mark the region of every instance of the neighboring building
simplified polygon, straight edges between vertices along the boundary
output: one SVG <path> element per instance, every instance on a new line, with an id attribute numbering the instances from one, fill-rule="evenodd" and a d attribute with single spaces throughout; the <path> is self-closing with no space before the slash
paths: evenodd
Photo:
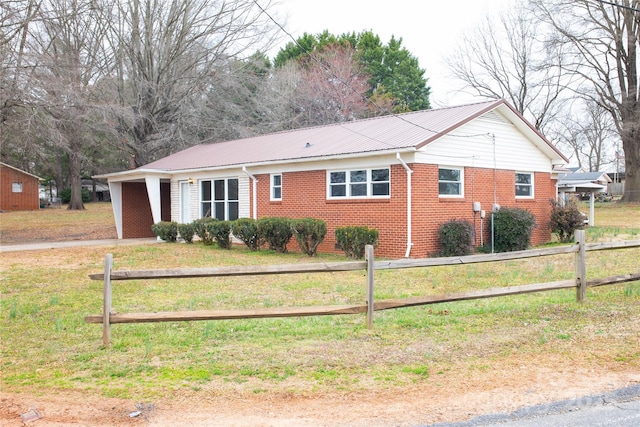
<path id="1" fill-rule="evenodd" d="M 110 197 L 109 188 L 107 184 L 100 182 L 98 182 L 94 179 L 82 179 L 81 184 L 82 189 L 85 190 L 91 194 L 93 201 L 107 202 L 110 201 Z"/>
<path id="2" fill-rule="evenodd" d="M 626 179 L 624 169 L 623 171 L 609 172 L 607 174 L 611 181 L 607 187 L 607 191 L 610 195 L 617 196 L 622 196 L 624 193 L 625 177 Z"/>
<path id="3" fill-rule="evenodd" d="M 379 230 L 378 257 L 426 257 L 439 250 L 438 226 L 451 219 L 466 219 L 475 224 L 477 245 L 488 240 L 487 224 L 493 204 L 528 209 L 535 215 L 538 225 L 533 231 L 532 244 L 549 241 L 550 200 L 556 197 L 556 167 L 569 161 L 503 99 L 455 107 L 429 110 L 283 132 L 232 141 L 197 145 L 134 170 L 99 176 L 108 179 L 119 238 L 152 237 L 151 225 L 162 220 L 186 223 L 207 215 L 230 220 L 242 217 L 286 216 L 291 218 L 312 217 L 326 220 L 328 228 L 327 237 L 318 250 L 322 252 L 336 251 L 334 234 L 337 226 L 366 225 Z"/>
<path id="4" fill-rule="evenodd" d="M 39 192 L 39 184 L 40 178 L 34 175 L 4 163 L 0 163 L 0 211 L 7 211 L 36 210 L 40 209 Z"/>
<path id="5" fill-rule="evenodd" d="M 611 178 L 604 172 L 587 172 L 585 173 L 571 173 L 559 174 L 558 183 L 558 190 L 561 194 L 563 201 L 565 193 L 575 193 L 582 199 L 586 199 L 590 200 L 590 206 L 589 225 L 594 226 L 595 217 L 594 212 L 594 202 L 596 193 L 606 193 L 608 184 L 612 182 Z"/>

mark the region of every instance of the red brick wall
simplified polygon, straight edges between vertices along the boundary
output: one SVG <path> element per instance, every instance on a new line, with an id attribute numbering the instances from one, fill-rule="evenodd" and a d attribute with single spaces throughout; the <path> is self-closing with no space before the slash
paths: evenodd
<path id="1" fill-rule="evenodd" d="M 122 210 L 123 238 L 134 238 L 153 237 L 155 236 L 151 229 L 153 222 L 152 214 L 145 182 L 124 182 L 122 185 Z"/>
<path id="2" fill-rule="evenodd" d="M 391 170 L 391 199 L 347 200 L 341 201 L 326 200 L 326 178 L 324 170 L 283 174 L 282 201 L 276 202 L 269 201 L 270 180 L 268 175 L 258 176 L 258 217 L 281 216 L 296 218 L 309 216 L 325 220 L 328 228 L 326 240 L 317 248 L 321 252 L 341 252 L 335 250 L 335 229 L 340 226 L 363 225 L 378 229 L 380 234 L 376 255 L 397 258 L 405 256 L 407 241 L 407 216 L 406 212 L 407 182 L 406 172 L 401 165 L 392 165 Z M 483 240 L 486 244 L 490 236 L 486 230 L 494 198 L 494 171 L 490 169 L 465 168 L 465 182 L 464 199 L 438 198 L 438 165 L 411 164 L 412 174 L 412 257 L 427 257 L 439 250 L 438 227 L 450 219 L 465 219 L 475 224 L 476 234 L 476 245 L 480 246 L 481 238 L 480 233 L 484 229 Z M 530 210 L 534 214 L 539 225 L 533 232 L 532 244 L 540 244 L 550 239 L 550 232 L 547 225 L 550 213 L 549 199 L 554 197 L 553 191 L 555 182 L 551 182 L 549 174 L 537 173 L 534 179 L 536 200 L 515 200 L 515 171 L 496 171 L 496 201 L 502 206 L 517 207 Z M 480 213 L 473 214 L 473 201 L 481 202 L 481 208 L 486 211 L 486 217 L 481 224 Z M 297 250 L 296 243 L 291 241 L 289 250 Z"/>
<path id="3" fill-rule="evenodd" d="M 30 210 L 38 210 L 40 206 L 39 203 L 39 182 L 37 178 L 8 167 L 0 165 L 0 210 L 7 211 Z M 22 183 L 22 192 L 14 193 L 12 187 L 14 182 Z"/>
<path id="4" fill-rule="evenodd" d="M 170 183 L 160 183 L 161 211 L 161 220 L 167 222 L 171 221 L 171 187 Z"/>

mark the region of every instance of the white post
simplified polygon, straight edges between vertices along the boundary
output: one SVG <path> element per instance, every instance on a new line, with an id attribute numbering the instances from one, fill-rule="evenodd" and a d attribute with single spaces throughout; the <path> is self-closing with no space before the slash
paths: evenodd
<path id="1" fill-rule="evenodd" d="M 161 201 L 160 182 L 160 178 L 147 176 L 145 179 L 146 186 L 154 224 L 161 222 L 162 219 L 161 214 Z"/>

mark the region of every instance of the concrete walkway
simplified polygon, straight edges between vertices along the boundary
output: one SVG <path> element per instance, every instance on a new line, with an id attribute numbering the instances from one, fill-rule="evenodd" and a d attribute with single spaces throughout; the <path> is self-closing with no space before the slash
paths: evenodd
<path id="1" fill-rule="evenodd" d="M 0 244 L 0 252 L 28 251 L 75 247 L 98 246 L 124 246 L 148 244 L 158 243 L 157 238 L 142 238 L 138 239 L 126 239 L 84 240 L 66 241 L 44 242 L 34 242 L 22 244 Z"/>

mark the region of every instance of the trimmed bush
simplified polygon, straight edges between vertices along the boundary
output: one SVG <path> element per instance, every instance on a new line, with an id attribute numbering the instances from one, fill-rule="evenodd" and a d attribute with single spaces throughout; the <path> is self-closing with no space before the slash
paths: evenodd
<path id="1" fill-rule="evenodd" d="M 217 218 L 208 217 L 204 217 L 206 218 L 201 218 L 193 222 L 195 230 L 195 234 L 202 240 L 205 245 L 209 245 L 213 244 L 214 240 L 214 234 L 211 228 L 213 223 L 218 222 Z"/>
<path id="2" fill-rule="evenodd" d="M 494 233 L 494 252 L 503 252 L 523 250 L 528 248 L 530 244 L 531 234 L 534 227 L 536 227 L 535 216 L 526 209 L 502 207 L 498 212 L 493 213 Z M 491 231 L 491 221 L 488 221 L 489 227 Z"/>
<path id="3" fill-rule="evenodd" d="M 375 246 L 378 242 L 379 232 L 375 229 L 370 229 L 366 226 L 349 226 L 345 227 L 340 227 L 336 228 L 335 235 L 336 241 L 345 253 L 347 257 L 351 258 L 360 259 L 364 258 L 365 246 L 370 244 Z"/>
<path id="4" fill-rule="evenodd" d="M 325 238 L 327 230 L 326 222 L 320 219 L 308 218 L 304 218 L 300 219 L 292 220 L 292 228 L 297 242 L 302 252 L 306 253 L 309 256 L 315 256 L 318 246 Z"/>
<path id="5" fill-rule="evenodd" d="M 231 249 L 231 222 L 227 221 L 215 221 L 208 224 L 208 230 L 219 247 L 223 249 Z"/>
<path id="6" fill-rule="evenodd" d="M 251 218 L 239 218 L 232 223 L 231 227 L 231 231 L 234 236 L 245 243 L 245 245 L 253 251 L 258 251 L 264 242 L 258 231 L 257 221 Z"/>
<path id="7" fill-rule="evenodd" d="M 178 233 L 178 226 L 176 222 L 172 222 L 162 221 L 151 226 L 152 232 L 158 237 L 162 240 L 168 242 L 176 242 Z"/>
<path id="8" fill-rule="evenodd" d="M 195 227 L 193 223 L 188 223 L 190 224 L 178 224 L 178 232 L 181 238 L 187 243 L 192 243 L 193 241 L 193 237 L 195 233 Z"/>
<path id="9" fill-rule="evenodd" d="M 474 228 L 470 221 L 453 219 L 441 225 L 438 230 L 441 249 L 437 256 L 447 257 L 452 256 L 463 256 L 472 254 L 474 246 Z"/>
<path id="10" fill-rule="evenodd" d="M 259 236 L 265 240 L 269 246 L 270 249 L 280 253 L 288 252 L 286 246 L 292 237 L 293 233 L 291 226 L 291 220 L 283 217 L 264 217 L 257 221 L 258 232 Z"/>
<path id="11" fill-rule="evenodd" d="M 551 231 L 557 234 L 560 242 L 566 243 L 574 241 L 574 235 L 576 230 L 584 228 L 584 223 L 585 217 L 580 211 L 576 200 L 572 198 L 567 201 L 564 207 L 554 200 L 550 201 L 552 205 L 552 210 L 550 224 Z"/>

